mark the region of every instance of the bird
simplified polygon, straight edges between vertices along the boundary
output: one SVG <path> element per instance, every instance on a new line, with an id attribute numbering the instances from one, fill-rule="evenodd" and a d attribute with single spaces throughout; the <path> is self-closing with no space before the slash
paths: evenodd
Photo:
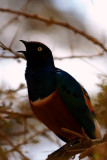
<path id="1" fill-rule="evenodd" d="M 31 108 L 36 117 L 46 126 L 57 135 L 60 139 L 64 141 L 64 142 L 75 141 L 78 139 L 75 135 L 70 135 L 64 132 L 62 129 L 63 128 L 76 132 L 80 134 L 83 134 L 83 130 L 88 137 L 92 139 L 102 138 L 100 126 L 97 120 L 91 101 L 89 96 L 87 92 L 83 86 L 74 78 L 68 73 L 65 71 L 56 67 L 54 63 L 54 59 L 52 53 L 52 52 L 49 47 L 42 43 L 37 41 L 28 41 L 20 40 L 24 45 L 26 49 L 26 51 L 19 51 L 17 52 L 23 53 L 27 61 L 26 65 L 25 76 L 26 82 L 27 84 L 29 101 Z"/>

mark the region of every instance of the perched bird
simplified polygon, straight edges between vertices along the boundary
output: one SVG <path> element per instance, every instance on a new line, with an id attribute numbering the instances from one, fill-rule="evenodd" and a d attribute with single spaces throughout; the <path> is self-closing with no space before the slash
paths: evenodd
<path id="1" fill-rule="evenodd" d="M 86 91 L 71 75 L 64 71 L 60 69 L 55 67 L 53 58 L 51 50 L 45 45 L 39 42 L 28 42 L 21 40 L 21 41 L 25 46 L 26 47 L 26 51 L 18 51 L 25 55 L 27 61 L 27 65 L 25 73 L 25 76 L 27 84 L 28 89 L 29 101 L 32 109 L 37 118 L 42 122 L 61 139 L 66 142 L 73 140 L 74 140 L 78 137 L 72 136 L 71 136 L 62 131 L 62 127 L 78 133 L 82 134 L 82 128 L 83 128 L 86 134 L 92 139 L 101 138 L 101 134 L 99 125 L 97 121 L 88 93 Z"/>

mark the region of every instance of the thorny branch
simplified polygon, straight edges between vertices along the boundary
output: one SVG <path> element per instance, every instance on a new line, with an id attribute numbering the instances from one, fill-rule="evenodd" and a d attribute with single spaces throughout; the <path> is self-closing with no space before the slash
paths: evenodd
<path id="1" fill-rule="evenodd" d="M 47 127 L 46 129 L 44 129 L 41 131 L 35 131 L 37 132 L 33 134 L 26 139 L 24 140 L 20 143 L 15 146 L 11 149 L 6 151 L 6 153 L 7 153 L 11 152 L 15 150 L 21 146 L 28 143 L 28 141 L 32 140 L 34 138 L 39 135 L 43 134 L 48 131 Z"/>
<path id="2" fill-rule="evenodd" d="M 9 9 L 4 8 L 0 8 L 1 13 L 2 12 L 5 12 L 18 15 L 23 16 L 27 18 L 35 19 L 43 22 L 49 25 L 55 24 L 56 25 L 61 26 L 73 31 L 74 32 L 79 34 L 87 39 L 91 41 L 95 44 L 99 45 L 103 50 L 107 52 L 107 48 L 103 45 L 103 43 L 98 40 L 94 37 L 88 34 L 83 31 L 82 31 L 79 29 L 73 26 L 68 23 L 55 20 L 52 18 L 49 19 L 45 17 L 43 17 L 37 14 L 31 14 L 26 12 L 20 11 Z"/>
<path id="3" fill-rule="evenodd" d="M 26 89 L 26 86 L 24 84 L 20 84 L 16 89 L 12 89 L 4 90 L 0 90 L 1 95 L 2 94 L 6 94 L 15 93 L 24 89 Z"/>
<path id="4" fill-rule="evenodd" d="M 7 50 L 13 54 L 13 55 L 8 56 L 10 55 L 4 55 L 4 51 L 0 56 L 0 58 L 15 58 L 13 59 L 21 58 L 25 59 L 25 57 L 23 55 L 16 52 L 9 47 L 7 47 L 4 43 L 0 42 L 0 46 L 3 50 Z"/>
<path id="5" fill-rule="evenodd" d="M 28 143 L 28 141 L 32 140 L 34 138 L 38 135 L 45 133 L 48 129 L 44 129 L 41 131 L 37 131 L 33 134 L 24 140 L 20 143 L 16 145 L 14 145 L 12 141 L 10 139 L 7 134 L 0 130 L 0 137 L 4 139 L 6 142 L 7 140 L 7 142 L 12 148 L 3 152 L 6 154 L 14 151 L 17 151 L 25 160 L 29 160 L 29 158 L 28 158 L 20 151 L 19 147 L 21 147 L 23 145 Z"/>
<path id="6" fill-rule="evenodd" d="M 16 52 L 9 47 L 7 47 L 4 43 L 0 42 L 0 46 L 3 50 L 7 50 L 12 53 L 10 54 L 12 55 L 5 55 L 5 53 L 4 51 L 1 55 L 0 53 L 0 58 L 11 58 L 16 59 L 20 58 L 25 59 L 25 56 L 21 54 L 20 54 L 17 52 Z M 100 54 L 88 55 L 75 55 L 63 57 L 54 57 L 54 59 L 59 60 L 67 59 L 72 58 L 91 58 L 99 56 L 103 56 L 105 54 L 103 53 L 98 53 Z"/>
<path id="7" fill-rule="evenodd" d="M 17 21 L 19 16 L 17 15 L 11 19 L 4 25 L 0 28 L 0 32 L 1 34 L 3 30 L 8 26 L 15 21 Z M 21 10 L 26 10 L 31 2 L 32 2 L 32 0 L 28 0 L 22 7 Z"/>
<path id="8" fill-rule="evenodd" d="M 105 142 L 107 145 L 107 137 L 106 139 L 107 134 L 105 135 L 103 139 L 100 139 L 92 140 L 83 133 L 83 135 L 81 135 L 77 133 L 71 131 L 67 129 L 63 128 L 62 130 L 66 133 L 72 135 L 70 136 L 74 135 L 79 139 L 79 143 L 72 145 L 75 141 L 72 141 L 67 143 L 56 151 L 50 154 L 46 160 L 67 160 L 72 157 L 73 157 L 74 159 L 75 155 L 80 154 L 79 157 L 79 159 L 85 158 L 87 156 L 91 159 L 95 160 L 90 156 L 95 153 L 92 151 L 94 150 L 95 152 L 95 148 L 96 149 L 98 145 L 102 144 L 102 145 L 104 144 L 105 146 Z"/>

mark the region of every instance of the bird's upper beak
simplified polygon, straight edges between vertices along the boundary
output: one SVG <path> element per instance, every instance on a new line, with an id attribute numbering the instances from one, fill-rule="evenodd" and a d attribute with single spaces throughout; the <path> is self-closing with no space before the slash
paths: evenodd
<path id="1" fill-rule="evenodd" d="M 20 40 L 25 46 L 26 48 L 28 44 L 28 42 L 27 41 L 21 40 Z M 21 51 L 17 51 L 17 52 L 25 54 L 27 52 L 25 51 L 19 50 Z"/>

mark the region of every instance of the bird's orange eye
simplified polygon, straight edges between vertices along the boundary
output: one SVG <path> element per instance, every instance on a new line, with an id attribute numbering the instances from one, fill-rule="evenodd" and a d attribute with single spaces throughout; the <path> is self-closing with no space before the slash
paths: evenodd
<path id="1" fill-rule="evenodd" d="M 38 47 L 37 49 L 39 52 L 42 51 L 42 47 Z"/>

